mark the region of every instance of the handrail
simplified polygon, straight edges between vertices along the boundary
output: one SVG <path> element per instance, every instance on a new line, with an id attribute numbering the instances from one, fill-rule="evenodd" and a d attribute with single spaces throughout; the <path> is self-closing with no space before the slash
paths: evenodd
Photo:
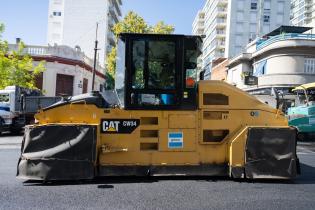
<path id="1" fill-rule="evenodd" d="M 26 54 L 32 56 L 53 56 L 65 58 L 73 60 L 81 61 L 91 66 L 93 66 L 94 62 L 93 60 L 85 55 L 84 52 L 77 50 L 67 46 L 46 46 L 26 45 L 23 51 L 23 54 Z M 9 44 L 9 49 L 12 51 L 17 51 L 18 49 L 18 45 L 16 44 Z M 100 70 L 103 69 L 100 65 L 99 63 L 96 68 Z"/>
<path id="2" fill-rule="evenodd" d="M 296 39 L 300 39 L 315 40 L 315 34 L 301 34 L 293 33 L 290 33 L 286 34 L 282 34 L 272 37 L 269 39 L 265 41 L 258 41 L 257 44 L 256 49 L 259 50 L 269 45 L 279 41 L 289 40 Z"/>

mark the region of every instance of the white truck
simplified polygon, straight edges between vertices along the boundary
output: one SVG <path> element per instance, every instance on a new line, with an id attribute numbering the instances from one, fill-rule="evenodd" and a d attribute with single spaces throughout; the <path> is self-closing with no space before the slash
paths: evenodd
<path id="1" fill-rule="evenodd" d="M 20 133 L 25 125 L 32 123 L 34 123 L 34 114 L 36 114 L 38 110 L 49 106 L 61 100 L 61 97 L 46 97 L 41 94 L 39 90 L 33 90 L 16 86 L 7 86 L 4 90 L 0 90 L 0 134 L 5 131 L 9 131 L 12 133 Z"/>

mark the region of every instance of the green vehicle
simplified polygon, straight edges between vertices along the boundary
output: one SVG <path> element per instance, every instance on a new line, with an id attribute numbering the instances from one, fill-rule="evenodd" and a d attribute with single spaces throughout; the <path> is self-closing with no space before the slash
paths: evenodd
<path id="1" fill-rule="evenodd" d="M 289 125 L 292 126 L 296 127 L 298 130 L 298 139 L 301 140 L 301 141 L 311 139 L 309 138 L 315 134 L 315 83 L 308 83 L 295 88 L 295 89 L 292 90 L 297 94 L 297 97 L 293 106 L 287 110 L 289 111 L 287 112 L 289 121 Z"/>

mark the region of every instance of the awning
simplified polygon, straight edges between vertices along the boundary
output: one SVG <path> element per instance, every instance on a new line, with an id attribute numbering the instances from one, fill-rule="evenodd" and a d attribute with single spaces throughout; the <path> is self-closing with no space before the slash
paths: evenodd
<path id="1" fill-rule="evenodd" d="M 300 34 L 310 30 L 313 28 L 311 27 L 307 27 L 291 26 L 281 26 L 279 27 L 265 35 L 263 36 L 269 37 L 279 35 L 282 33 L 296 33 Z"/>
<path id="2" fill-rule="evenodd" d="M 301 90 L 305 90 L 313 88 L 315 88 L 315 82 L 311 83 L 304 84 L 295 88 L 295 89 L 292 90 L 294 91 Z"/>
<path id="3" fill-rule="evenodd" d="M 254 72 L 253 76 L 256 76 L 257 77 L 265 74 L 266 72 L 266 68 L 267 60 L 263 60 L 265 61 L 261 61 L 254 70 Z"/>

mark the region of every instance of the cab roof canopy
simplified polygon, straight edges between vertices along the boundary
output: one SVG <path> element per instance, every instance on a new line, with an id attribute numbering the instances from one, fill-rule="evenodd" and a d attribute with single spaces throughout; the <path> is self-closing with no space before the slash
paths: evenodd
<path id="1" fill-rule="evenodd" d="M 177 34 L 155 34 L 139 33 L 121 33 L 120 32 L 119 37 L 123 38 L 126 37 L 146 37 L 157 38 L 162 37 L 160 38 L 165 37 L 179 37 L 191 38 L 200 39 L 198 40 L 202 42 L 202 37 L 200 36 L 189 35 Z"/>

